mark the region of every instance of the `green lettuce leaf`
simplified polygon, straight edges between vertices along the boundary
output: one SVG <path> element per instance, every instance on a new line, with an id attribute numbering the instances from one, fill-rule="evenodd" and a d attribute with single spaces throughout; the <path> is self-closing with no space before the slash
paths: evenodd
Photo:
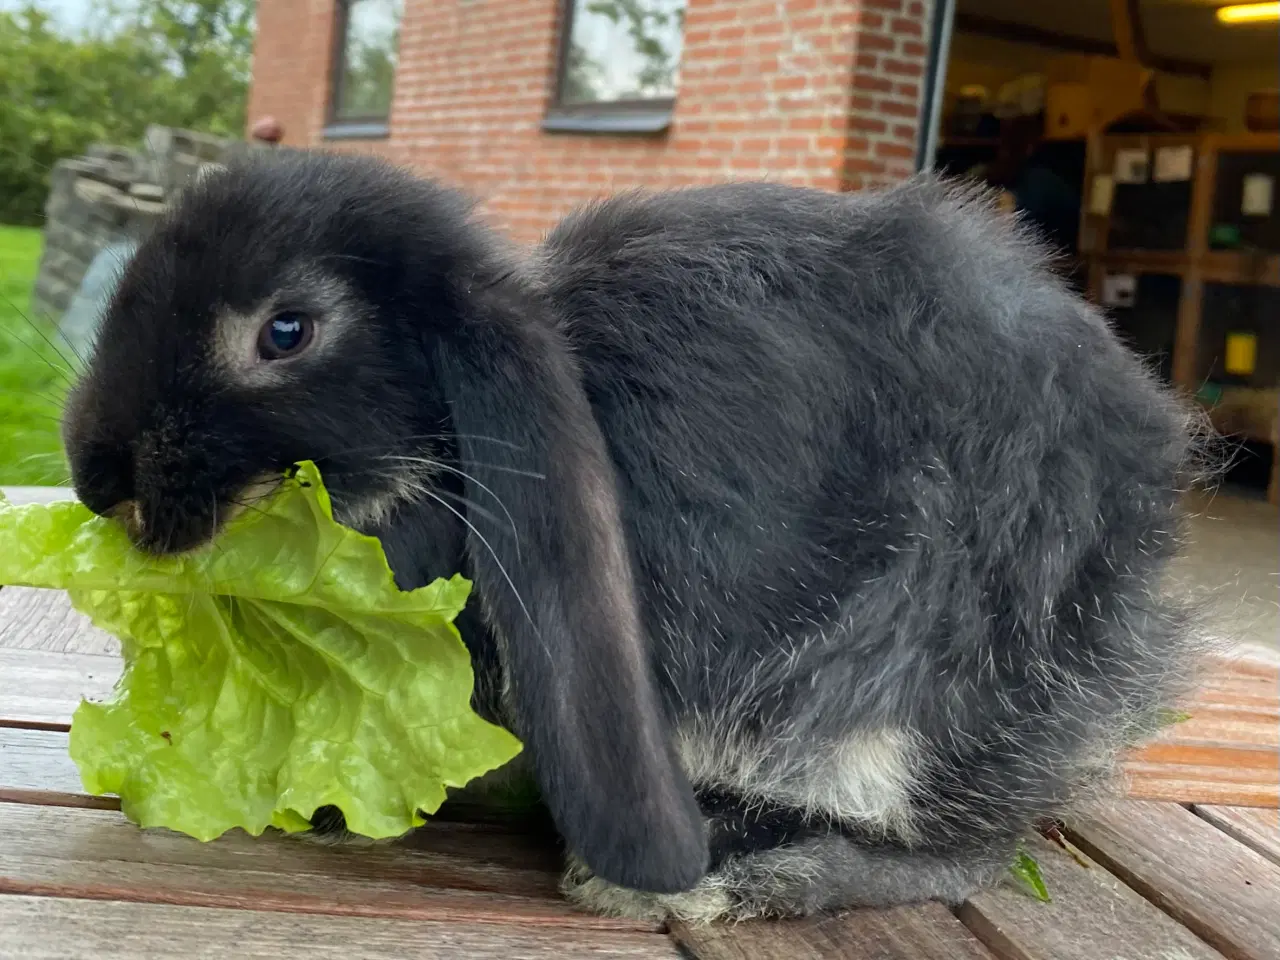
<path id="1" fill-rule="evenodd" d="M 349 830 L 374 838 L 399 836 L 440 807 L 448 787 L 459 787 L 510 760 L 522 749 L 518 740 L 470 710 L 473 671 L 453 621 L 467 600 L 471 584 L 458 575 L 407 593 L 397 588 L 380 543 L 334 522 L 329 497 L 314 464 L 304 462 L 268 503 L 233 520 L 212 545 L 189 555 L 155 558 L 133 549 L 119 524 L 98 518 L 77 502 L 17 507 L 0 502 L 0 583 L 66 589 L 76 607 L 121 641 L 126 668 L 110 703 L 81 703 L 71 727 L 71 753 L 88 792 L 119 794 L 125 814 L 143 827 L 164 826 L 207 841 L 237 826 L 256 836 L 269 826 L 301 831 L 318 807 L 334 804 L 344 812 Z"/>

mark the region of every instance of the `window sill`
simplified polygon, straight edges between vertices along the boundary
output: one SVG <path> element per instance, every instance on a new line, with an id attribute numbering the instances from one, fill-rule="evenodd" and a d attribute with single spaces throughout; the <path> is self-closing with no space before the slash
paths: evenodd
<path id="1" fill-rule="evenodd" d="M 543 118 L 542 129 L 550 133 L 657 134 L 666 132 L 671 125 L 673 110 L 669 104 L 656 105 L 651 108 L 636 108 L 618 109 L 607 103 L 594 108 L 553 109 Z"/>
<path id="2" fill-rule="evenodd" d="M 322 130 L 322 138 L 326 140 L 369 139 L 386 139 L 390 133 L 389 123 L 383 122 L 336 122 L 328 125 Z"/>

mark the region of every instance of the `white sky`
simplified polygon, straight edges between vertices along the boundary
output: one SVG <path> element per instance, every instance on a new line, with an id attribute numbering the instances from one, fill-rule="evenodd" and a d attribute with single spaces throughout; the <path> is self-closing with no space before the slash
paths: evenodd
<path id="1" fill-rule="evenodd" d="M 58 26 L 70 32 L 76 32 L 87 26 L 91 21 L 92 0 L 36 0 L 35 6 L 49 13 Z M 27 5 L 26 0 L 0 0 L 0 10 L 15 12 Z"/>

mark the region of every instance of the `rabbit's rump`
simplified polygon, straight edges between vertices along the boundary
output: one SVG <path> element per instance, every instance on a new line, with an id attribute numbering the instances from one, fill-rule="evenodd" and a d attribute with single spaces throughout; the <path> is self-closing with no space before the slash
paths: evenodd
<path id="1" fill-rule="evenodd" d="M 935 897 L 955 902 L 1002 871 L 1022 830 L 1108 783 L 1117 749 L 1144 733 L 1184 682 L 1193 643 L 1184 613 L 1159 588 L 1178 533 L 1177 492 L 1189 451 L 1188 415 L 1119 343 L 1100 316 L 1053 277 L 1035 240 L 972 195 L 922 179 L 883 194 L 831 195 L 776 186 L 740 185 L 610 201 L 572 217 L 549 238 L 538 261 L 619 474 L 620 498 L 656 673 L 711 835 L 713 872 L 693 894 L 644 897 L 569 870 L 569 895 L 611 913 L 692 918 L 802 913 L 830 906 L 879 905 Z"/>

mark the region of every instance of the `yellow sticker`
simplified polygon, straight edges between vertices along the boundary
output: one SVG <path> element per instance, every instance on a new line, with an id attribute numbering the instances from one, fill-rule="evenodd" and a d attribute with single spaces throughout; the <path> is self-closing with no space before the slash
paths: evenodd
<path id="1" fill-rule="evenodd" d="M 1256 367 L 1257 349 L 1257 337 L 1255 333 L 1233 332 L 1227 334 L 1224 366 L 1228 375 L 1243 376 L 1253 375 Z"/>

